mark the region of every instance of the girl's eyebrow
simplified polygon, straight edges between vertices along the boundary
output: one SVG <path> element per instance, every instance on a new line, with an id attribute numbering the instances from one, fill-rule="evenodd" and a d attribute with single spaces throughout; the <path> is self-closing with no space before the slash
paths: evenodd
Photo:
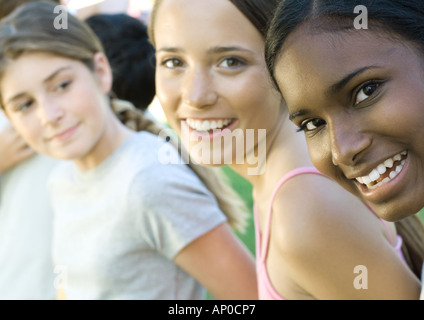
<path id="1" fill-rule="evenodd" d="M 43 84 L 44 82 L 45 84 L 52 81 L 57 75 L 66 70 L 71 69 L 71 67 L 70 66 L 66 66 L 58 69 L 55 71 L 50 75 L 43 80 Z M 13 96 L 12 98 L 8 99 L 4 105 L 6 106 L 10 103 L 21 98 L 21 97 L 25 96 L 25 92 L 21 92 Z"/>
<path id="2" fill-rule="evenodd" d="M 334 94 L 340 91 L 349 84 L 349 82 L 353 80 L 354 78 L 369 70 L 382 68 L 378 66 L 367 66 L 358 69 L 350 73 L 329 87 L 327 94 L 328 95 Z M 297 117 L 304 116 L 308 114 L 308 110 L 306 109 L 302 109 L 294 112 L 289 115 L 289 118 L 291 121 Z"/>
<path id="3" fill-rule="evenodd" d="M 207 53 L 212 54 L 223 53 L 233 51 L 241 51 L 246 52 L 251 54 L 255 54 L 254 53 L 253 51 L 242 47 L 236 46 L 216 46 L 218 47 L 213 47 L 207 50 Z"/>
<path id="4" fill-rule="evenodd" d="M 233 51 L 241 51 L 246 52 L 251 54 L 255 54 L 254 53 L 253 51 L 242 47 L 236 46 L 215 46 L 217 47 L 212 47 L 207 50 L 207 54 L 216 54 L 228 52 Z M 186 51 L 182 48 L 178 47 L 163 47 L 159 49 L 158 48 L 157 52 L 164 52 L 179 53 L 184 52 Z"/>
<path id="5" fill-rule="evenodd" d="M 43 83 L 47 83 L 53 80 L 57 75 L 66 70 L 71 69 L 71 67 L 70 66 L 66 66 L 58 69 L 50 75 L 45 79 L 44 78 Z"/>
<path id="6" fill-rule="evenodd" d="M 177 47 L 164 47 L 159 49 L 155 52 L 169 52 L 174 53 L 183 52 L 185 51 L 181 48 Z"/>
<path id="7" fill-rule="evenodd" d="M 308 111 L 306 109 L 302 109 L 300 110 L 299 110 L 290 114 L 289 116 L 289 120 L 292 121 L 297 117 L 304 116 L 308 114 Z"/>
<path id="8" fill-rule="evenodd" d="M 340 91 L 346 86 L 356 77 L 368 70 L 380 68 L 381 67 L 375 66 L 367 66 L 358 69 L 345 76 L 345 77 L 333 84 L 328 91 L 328 95 L 330 95 L 336 93 Z"/>

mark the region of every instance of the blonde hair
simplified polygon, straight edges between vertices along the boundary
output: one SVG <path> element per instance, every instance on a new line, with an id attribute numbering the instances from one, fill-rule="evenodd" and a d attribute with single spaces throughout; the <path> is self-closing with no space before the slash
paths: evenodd
<path id="1" fill-rule="evenodd" d="M 54 12 L 55 4 L 50 2 L 38 1 L 23 5 L 6 18 L 0 25 L 0 80 L 3 75 L 9 63 L 26 53 L 35 52 L 46 52 L 82 62 L 91 70 L 93 70 L 93 56 L 99 52 L 104 52 L 101 42 L 87 24 L 69 13 L 67 17 L 67 29 L 55 29 L 54 24 L 56 17 Z M 226 180 L 221 168 L 210 168 L 202 167 L 186 161 L 188 165 L 199 177 L 204 184 L 215 196 L 221 210 L 227 217 L 229 225 L 239 232 L 244 232 L 249 215 L 248 210 L 244 202 Z M 146 117 L 142 111 L 138 110 L 129 103 L 115 99 L 111 99 L 111 106 L 122 123 L 136 131 L 147 131 L 157 135 L 166 127 Z M 185 154 L 182 150 L 181 144 L 174 137 L 169 137 L 169 142 L 177 148 L 181 155 Z M 0 92 L 0 106 L 3 108 L 2 97 Z"/>

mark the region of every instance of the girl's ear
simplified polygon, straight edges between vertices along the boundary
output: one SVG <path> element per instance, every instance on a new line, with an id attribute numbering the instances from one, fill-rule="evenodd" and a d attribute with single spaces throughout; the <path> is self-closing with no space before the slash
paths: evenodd
<path id="1" fill-rule="evenodd" d="M 99 52 L 94 55 L 93 59 L 94 65 L 94 72 L 99 82 L 99 84 L 103 92 L 104 93 L 108 95 L 112 88 L 113 80 L 112 71 L 108 60 L 104 53 Z"/>

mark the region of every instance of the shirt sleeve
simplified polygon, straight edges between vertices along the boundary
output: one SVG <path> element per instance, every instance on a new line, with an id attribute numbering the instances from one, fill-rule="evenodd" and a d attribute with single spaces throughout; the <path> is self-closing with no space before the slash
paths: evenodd
<path id="1" fill-rule="evenodd" d="M 165 165 L 158 165 L 147 168 L 138 173 L 130 187 L 129 198 L 129 209 L 135 217 L 137 232 L 150 246 L 170 259 L 174 258 L 178 252 L 191 242 L 226 221 L 226 217 L 219 208 L 216 200 L 212 193 L 207 189 L 196 174 L 186 164 L 169 164 Z"/>

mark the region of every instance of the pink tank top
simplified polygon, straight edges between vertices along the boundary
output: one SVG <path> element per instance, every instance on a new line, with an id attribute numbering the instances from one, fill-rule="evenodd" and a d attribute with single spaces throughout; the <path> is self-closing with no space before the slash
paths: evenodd
<path id="1" fill-rule="evenodd" d="M 256 265 L 258 288 L 258 295 L 260 300 L 285 300 L 274 288 L 267 273 L 266 262 L 269 241 L 270 225 L 272 214 L 272 206 L 277 193 L 283 184 L 293 177 L 303 174 L 313 174 L 325 176 L 316 169 L 312 167 L 305 167 L 303 168 L 299 168 L 292 171 L 285 175 L 278 183 L 272 194 L 267 214 L 263 237 L 262 237 L 259 226 L 259 219 L 256 204 L 254 207 L 254 217 L 256 240 Z M 398 235 L 395 243 L 394 243 L 391 232 L 390 232 L 386 221 L 379 218 L 383 224 L 387 232 L 389 241 L 401 259 L 407 263 L 401 250 L 402 244 L 402 238 Z M 371 211 L 375 215 L 374 211 L 368 206 L 367 206 Z"/>

